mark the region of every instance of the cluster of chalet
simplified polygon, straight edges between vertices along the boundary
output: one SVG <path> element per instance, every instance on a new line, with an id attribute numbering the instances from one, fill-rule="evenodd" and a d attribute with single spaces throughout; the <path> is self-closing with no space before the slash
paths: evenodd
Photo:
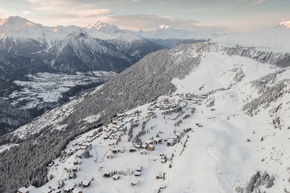
<path id="1" fill-rule="evenodd" d="M 150 119 L 158 117 L 154 111 L 154 110 L 158 109 L 162 111 L 161 113 L 164 117 L 173 113 L 178 113 L 177 119 L 183 112 L 184 108 L 188 108 L 187 103 L 185 100 L 189 100 L 198 102 L 200 100 L 194 95 L 186 94 L 182 94 L 174 98 L 162 98 L 158 101 L 151 104 L 148 108 L 148 112 L 147 116 L 140 119 L 139 117 L 142 112 L 138 111 L 128 114 L 118 114 L 111 118 L 111 123 L 100 127 L 94 134 L 87 136 L 82 140 L 74 143 L 70 149 L 61 153 L 60 162 L 64 162 L 66 158 L 73 156 L 73 161 L 66 165 L 64 168 L 68 175 L 68 179 L 76 179 L 78 171 L 80 171 L 81 159 L 89 157 L 93 141 L 101 136 L 105 140 L 109 147 L 109 148 L 103 158 L 112 159 L 116 157 L 118 153 L 123 153 L 126 151 L 125 146 L 121 147 L 120 144 L 123 135 L 128 134 L 128 142 L 132 139 L 133 133 L 132 135 L 133 128 L 139 126 L 139 121 L 142 121 L 142 128 L 137 137 L 138 140 L 132 141 L 132 146 L 127 149 L 128 152 L 133 153 L 139 151 L 141 155 L 146 155 L 148 151 L 154 151 L 160 144 L 164 143 L 168 146 L 173 146 L 178 143 L 183 143 L 184 136 L 193 129 L 189 128 L 178 131 L 174 130 L 172 136 L 168 138 L 163 138 L 159 137 L 160 132 L 156 137 L 152 137 L 143 142 L 141 140 L 141 136 L 146 132 L 145 125 Z M 49 193 L 83 193 L 82 189 L 90 186 L 93 180 L 92 176 L 87 178 L 77 183 L 72 183 L 66 179 L 61 179 L 62 183 L 58 183 L 57 187 L 49 188 L 44 192 Z M 128 169 L 128 171 L 115 171 L 115 170 L 104 172 L 102 177 L 111 178 L 114 180 L 119 180 L 122 175 L 130 175 L 133 177 L 130 183 L 132 187 L 139 185 L 139 178 L 142 174 L 142 166 L 138 166 L 134 169 Z M 173 156 L 160 153 L 160 158 L 161 164 L 171 160 Z M 158 172 L 155 177 L 158 180 L 165 180 L 165 172 Z M 18 190 L 17 193 L 29 193 L 27 189 L 23 187 Z M 187 114 L 182 118 L 184 119 L 188 118 L 191 114 Z M 195 109 L 193 106 L 188 109 L 192 108 L 192 114 Z M 159 192 L 164 188 L 163 186 L 159 188 Z M 203 126 L 197 123 L 196 126 L 201 127 Z M 176 125 L 179 126 L 180 123 Z"/>
<path id="2" fill-rule="evenodd" d="M 142 166 L 138 166 L 133 170 L 134 169 L 129 169 L 126 171 L 119 171 L 113 170 L 104 172 L 103 175 L 104 178 L 111 178 L 115 181 L 120 179 L 120 175 L 131 175 L 135 177 L 131 180 L 131 186 L 138 186 L 139 184 L 139 180 L 136 178 L 139 177 L 143 174 L 142 173 L 143 167 Z"/>
<path id="3" fill-rule="evenodd" d="M 157 109 L 164 110 L 162 111 L 166 112 L 165 114 L 171 113 L 178 112 L 183 108 L 178 105 L 183 101 L 181 100 L 173 99 L 163 98 L 158 102 L 154 102 L 148 107 L 148 111 L 153 111 Z"/>
<path id="4" fill-rule="evenodd" d="M 77 142 L 72 145 L 72 148 L 66 151 L 63 151 L 61 152 L 60 161 L 64 161 L 67 157 L 69 157 L 73 155 L 75 155 L 80 158 L 83 158 L 84 156 L 84 152 L 92 149 L 92 141 L 101 136 L 102 134 L 101 132 L 97 132 L 90 136 L 86 136 L 86 137 L 83 141 Z"/>
<path id="5" fill-rule="evenodd" d="M 163 140 L 167 142 L 167 146 L 173 146 L 177 143 L 179 143 L 182 137 L 188 132 L 192 130 L 192 128 L 185 128 L 187 129 L 183 129 L 183 131 L 179 132 L 181 131 L 174 131 L 175 134 L 170 138 L 166 139 Z"/>
<path id="6" fill-rule="evenodd" d="M 160 144 L 162 144 L 162 138 L 158 137 L 153 138 L 155 139 L 151 139 L 144 141 L 146 142 L 142 144 L 141 147 L 144 151 L 145 150 L 154 151 L 155 149 L 155 145 Z"/>

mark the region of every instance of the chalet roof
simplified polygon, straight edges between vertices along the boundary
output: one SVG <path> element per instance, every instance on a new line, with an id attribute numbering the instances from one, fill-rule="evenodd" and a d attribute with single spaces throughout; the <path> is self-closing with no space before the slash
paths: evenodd
<path id="1" fill-rule="evenodd" d="M 87 186 L 89 186 L 91 182 L 92 181 L 87 180 L 83 180 L 82 183 L 82 185 Z"/>
<path id="2" fill-rule="evenodd" d="M 146 140 L 145 143 L 150 144 L 155 142 L 152 140 Z"/>
<path id="3" fill-rule="evenodd" d="M 136 168 L 136 171 L 142 171 L 142 166 L 138 165 Z"/>
<path id="4" fill-rule="evenodd" d="M 114 181 L 115 180 L 116 180 L 120 178 L 120 175 L 116 174 L 113 176 Z"/>
<path id="5" fill-rule="evenodd" d="M 118 151 L 119 149 L 119 148 L 114 146 L 114 147 L 111 148 L 111 151 Z"/>
<path id="6" fill-rule="evenodd" d="M 138 184 L 139 182 L 140 181 L 136 179 L 132 179 L 131 182 L 131 184 Z"/>
<path id="7" fill-rule="evenodd" d="M 155 137 L 154 141 L 159 141 L 163 139 L 159 137 Z"/>

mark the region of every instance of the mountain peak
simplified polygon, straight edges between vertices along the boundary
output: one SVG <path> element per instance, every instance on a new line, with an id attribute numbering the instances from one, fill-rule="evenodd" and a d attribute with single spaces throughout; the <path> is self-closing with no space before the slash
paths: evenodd
<path id="1" fill-rule="evenodd" d="M 172 28 L 170 26 L 162 24 L 163 25 L 160 25 L 158 29 L 165 29 Z"/>
<path id="2" fill-rule="evenodd" d="M 97 21 L 94 25 L 90 26 L 89 27 L 89 28 L 93 28 L 98 30 L 109 29 L 109 28 L 112 29 L 119 29 L 118 27 L 112 24 L 110 24 L 98 21 L 98 23 Z"/>
<path id="3" fill-rule="evenodd" d="M 289 29 L 290 27 L 290 21 L 282 21 L 279 25 L 279 27 Z"/>
<path id="4" fill-rule="evenodd" d="M 30 26 L 34 24 L 34 23 L 24 18 L 17 16 L 11 16 L 5 19 L 0 20 L 0 25 L 3 25 L 1 26 L 5 25 L 20 26 Z"/>

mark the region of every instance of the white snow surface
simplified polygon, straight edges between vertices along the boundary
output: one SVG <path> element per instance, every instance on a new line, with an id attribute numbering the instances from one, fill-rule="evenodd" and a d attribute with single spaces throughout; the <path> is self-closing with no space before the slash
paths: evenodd
<path id="1" fill-rule="evenodd" d="M 213 38 L 212 42 L 216 42 L 220 45 L 228 46 L 232 46 L 255 47 L 257 50 L 269 52 L 274 52 L 289 53 L 290 51 L 290 29 L 287 27 L 276 27 L 276 28 L 264 30 L 259 32 L 246 34 L 233 34 L 222 36 L 215 38 Z"/>
<path id="2" fill-rule="evenodd" d="M 74 33 L 86 32 L 87 33 L 94 38 L 105 40 L 119 40 L 128 42 L 132 42 L 136 40 L 148 39 L 208 39 L 228 34 L 228 32 L 223 31 L 217 32 L 209 27 L 197 27 L 197 29 L 191 30 L 186 30 L 178 29 L 171 27 L 163 25 L 159 28 L 155 30 L 149 31 L 144 31 L 138 32 L 132 31 L 125 29 L 121 29 L 114 25 L 106 23 L 104 23 L 97 21 L 94 25 L 90 25 L 86 27 L 70 26 L 56 26 L 54 27 L 44 26 L 40 24 L 34 23 L 24 18 L 16 16 L 12 16 L 4 19 L 0 19 L 0 39 L 11 38 L 16 42 L 19 41 L 25 41 L 22 39 L 34 39 L 41 43 L 46 45 L 51 46 L 55 44 L 61 40 L 68 38 Z"/>
<path id="3" fill-rule="evenodd" d="M 21 102 L 21 109 L 31 109 L 44 102 L 57 102 L 61 98 L 63 93 L 70 90 L 73 87 L 79 85 L 86 85 L 89 83 L 99 82 L 103 80 L 116 75 L 117 74 L 113 72 L 97 71 L 93 72 L 94 76 L 89 76 L 83 73 L 78 72 L 76 75 L 59 74 L 49 73 L 38 73 L 34 75 L 27 75 L 28 81 L 15 81 L 13 82 L 22 88 L 13 92 L 9 97 L 14 100 L 13 105 L 17 105 Z"/>
<path id="4" fill-rule="evenodd" d="M 283 94 L 267 106 L 260 106 L 258 113 L 252 116 L 247 115 L 243 109 L 244 105 L 261 95 L 253 85 L 253 81 L 271 73 L 278 72 L 278 68 L 266 63 L 262 64 L 252 59 L 236 56 L 229 56 L 219 49 L 213 49 L 203 53 L 200 65 L 194 69 L 183 79 L 176 79 L 172 81 L 178 89 L 173 95 L 160 97 L 154 102 L 141 106 L 119 115 L 109 124 L 85 133 L 69 143 L 61 157 L 55 160 L 49 167 L 49 176 L 53 178 L 41 188 L 29 187 L 30 193 L 37 193 L 57 186 L 59 182 L 64 181 L 63 189 L 75 186 L 87 193 L 104 192 L 116 193 L 129 192 L 138 192 L 142 193 L 162 191 L 166 193 L 187 192 L 208 193 L 216 192 L 225 193 L 233 193 L 238 186 L 244 187 L 256 171 L 267 172 L 275 178 L 274 184 L 270 189 L 262 185 L 257 188 L 268 193 L 290 191 L 289 176 L 290 145 L 289 141 L 290 109 L 290 87 L 288 83 Z M 145 151 L 138 147 L 134 148 L 137 152 L 130 152 L 131 148 L 138 143 L 131 142 L 142 129 L 142 124 L 145 120 L 144 132 L 139 137 L 144 144 L 162 138 L 162 144 L 156 144 L 153 151 L 147 150 Z M 287 68 L 276 77 L 271 84 L 274 85 L 281 81 L 289 82 L 290 69 Z M 115 180 L 111 177 L 103 177 L 107 172 L 118 173 L 121 179 Z M 86 147 L 92 157 L 86 158 L 75 158 L 81 156 Z M 280 117 L 280 126 L 275 128 L 272 121 L 275 117 Z M 131 124 L 136 125 L 132 130 L 132 140 L 128 140 Z M 76 179 L 69 179 L 72 170 L 76 170 Z M 166 144 L 174 138 L 178 140 L 174 146 Z M 165 173 L 165 179 L 155 179 L 161 172 Z M 89 187 L 83 187 L 80 183 L 90 181 Z M 137 186 L 131 186 L 131 182 L 139 181 Z M 177 107 L 182 107 L 181 111 L 174 111 Z M 141 165 L 142 169 L 141 174 L 137 170 Z M 164 163 L 164 154 L 168 158 Z M 273 112 L 278 106 L 282 106 Z"/>

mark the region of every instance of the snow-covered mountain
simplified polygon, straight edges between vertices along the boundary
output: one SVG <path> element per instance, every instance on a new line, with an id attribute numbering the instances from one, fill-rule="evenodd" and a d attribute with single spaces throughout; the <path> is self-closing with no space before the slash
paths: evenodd
<path id="1" fill-rule="evenodd" d="M 169 49 L 160 50 L 149 54 L 101 86 L 84 93 L 65 104 L 45 113 L 31 122 L 0 138 L 0 192 L 14 192 L 19 188 L 20 192 L 112 192 L 188 192 L 261 193 L 290 192 L 289 177 L 289 143 L 290 54 L 289 30 L 285 22 L 282 26 L 254 34 L 232 35 L 214 38 L 210 41 L 182 45 Z M 13 92 L 12 97 L 16 97 L 18 103 L 23 103 L 17 97 L 31 89 L 36 98 L 53 99 L 43 93 L 43 88 L 47 88 L 57 96 L 53 80 L 57 79 L 61 89 L 66 89 L 75 78 L 82 84 L 83 77 L 91 74 L 95 77 L 115 76 L 107 72 L 100 73 L 88 68 L 89 73 L 79 67 L 88 65 L 87 61 L 99 60 L 100 56 L 107 64 L 111 61 L 109 57 L 124 61 L 141 56 L 133 52 L 140 44 L 153 42 L 128 31 L 119 29 L 113 25 L 98 23 L 94 27 L 80 28 L 66 35 L 66 26 L 62 28 L 65 35 L 61 40 L 45 41 L 35 40 L 34 48 L 42 44 L 45 48 L 39 52 L 31 51 L 25 56 L 14 49 L 1 53 L 3 74 L 1 81 L 25 87 L 24 92 Z M 8 75 L 13 72 L 16 76 L 40 82 L 36 84 L 17 80 L 9 81 Z M 75 74 L 67 76 L 56 74 L 60 67 L 65 71 L 70 68 L 78 70 L 66 72 Z M 15 110 L 4 99 L 0 104 L 11 112 Z M 21 115 L 19 122 L 29 117 L 24 110 L 16 112 Z M 160 30 L 173 34 L 177 32 L 169 27 L 163 26 Z M 134 49 L 127 48 L 137 41 L 140 41 Z M 11 92 L 3 83 L 3 93 Z M 15 118 L 11 115 L 10 119 L 0 118 L 8 123 Z M 6 20 L 1 20 L 1 26 L 5 25 Z M 10 41 L 15 43 L 15 38 L 11 36 Z M 26 21 L 20 22 L 29 26 Z M 29 71 L 32 64 L 33 72 Z M 35 104 L 32 99 L 29 104 Z M 7 36 L 3 41 L 9 40 Z M 67 67 L 65 62 L 71 66 Z"/>
<path id="2" fill-rule="evenodd" d="M 142 30 L 138 32 L 138 35 L 150 39 L 194 39 L 196 40 L 201 39 L 205 39 L 205 40 L 213 38 L 219 36 L 227 34 L 229 32 L 212 30 L 207 28 L 194 30 L 191 30 L 177 29 L 173 27 L 164 25 L 161 25 L 158 29 L 150 31 L 144 31 Z"/>
<path id="3" fill-rule="evenodd" d="M 289 53 L 286 49 L 282 52 L 276 49 L 278 44 L 287 48 L 290 47 L 288 41 L 267 44 L 268 50 L 263 50 L 263 43 L 258 46 L 250 46 L 252 39 L 245 45 L 230 42 L 221 38 L 215 43 L 199 43 L 179 46 L 169 50 L 161 50 L 150 54 L 100 87 L 87 93 L 67 104 L 43 115 L 34 121 L 1 138 L 2 150 L 0 168 L 4 176 L 9 176 L 9 180 L 1 178 L 0 182 L 5 181 L 0 191 L 9 192 L 26 185 L 29 192 L 61 192 L 65 191 L 104 192 L 208 192 L 243 193 L 262 192 L 273 193 L 290 191 L 290 186 L 288 180 L 290 175 L 288 162 L 290 155 L 288 151 L 289 147 L 289 82 L 290 70 Z"/>
<path id="4" fill-rule="evenodd" d="M 164 47 L 136 35 L 131 32 L 119 29 L 115 26 L 107 24 L 98 23 L 91 27 L 63 26 L 49 27 L 34 23 L 24 18 L 16 16 L 0 20 L 0 79 L 1 83 L 0 88 L 0 97 L 6 97 L 13 105 L 18 104 L 15 108 L 19 110 L 27 109 L 27 105 L 35 107 L 29 110 L 32 118 L 43 112 L 65 102 L 72 93 L 76 94 L 80 91 L 98 85 L 109 77 L 95 77 L 94 72 L 99 71 L 103 71 L 119 73 L 131 65 L 150 52 L 158 50 Z M 43 74 L 50 73 L 53 78 L 57 72 L 66 77 L 74 77 L 75 83 L 70 84 L 70 90 L 65 89 L 64 93 L 58 93 L 59 98 L 51 104 L 38 99 L 44 99 L 44 97 L 37 98 L 34 89 L 22 85 L 29 85 L 27 81 L 34 85 L 33 79 L 28 77 L 38 77 L 37 73 Z M 7 131 L 22 125 L 15 125 L 6 121 L 5 123 L 6 127 L 1 128 L 2 131 Z M 83 77 L 83 73 L 90 77 L 86 77 L 87 82 L 79 83 L 79 78 Z M 42 80 L 48 80 L 47 85 L 51 84 L 50 79 L 44 78 Z M 60 92 L 64 89 L 55 89 Z M 33 101 L 33 106 L 28 104 Z M 14 93 L 26 93 L 24 95 Z M 15 121 L 19 123 L 23 123 L 23 121 Z M 78 77 L 73 75 L 82 74 Z M 33 94 L 28 97 L 28 93 Z M 50 97 L 55 99 L 55 95 Z M 39 104 L 34 103 L 39 100 Z M 5 109 L 3 112 L 5 118 Z M 8 113 L 6 119 L 8 119 Z"/>
<path id="5" fill-rule="evenodd" d="M 31 109 L 34 118 L 39 113 L 63 103 L 67 96 L 65 93 L 58 100 L 46 105 L 38 98 L 34 98 L 39 95 L 37 94 L 28 97 L 27 93 L 36 93 L 31 87 L 26 87 L 28 81 L 34 81 L 28 77 L 38 77 L 37 73 L 44 74 L 51 73 L 54 78 L 56 72 L 67 76 L 87 73 L 88 76 L 97 71 L 111 71 L 119 73 L 136 62 L 149 53 L 158 50 L 166 48 L 171 48 L 183 44 L 202 42 L 216 36 L 218 33 L 204 30 L 199 32 L 186 30 L 175 29 L 171 27 L 163 26 L 155 31 L 141 32 L 134 32 L 129 30 L 121 29 L 114 25 L 98 22 L 90 26 L 85 27 L 71 26 L 59 26 L 51 27 L 42 25 L 17 16 L 14 16 L 0 20 L 0 90 L 0 97 L 7 97 L 12 104 L 17 104 L 18 110 L 25 109 L 33 101 L 33 106 L 38 106 L 41 108 Z M 87 86 L 83 82 L 78 86 L 79 78 L 75 77 L 76 84 L 70 89 L 76 94 L 75 90 L 81 90 L 100 83 L 92 83 L 91 80 L 101 80 L 92 76 Z M 4 129 L 9 131 L 16 126 Z M 49 79 L 44 78 L 43 80 L 48 80 L 48 85 L 51 83 Z M 36 105 L 35 102 L 39 100 L 40 104 Z M 75 87 L 79 88 L 80 85 L 83 89 L 75 89 Z M 105 77 L 100 79 L 103 80 L 108 79 Z M 25 96 L 18 93 L 26 93 Z M 56 89 L 60 91 L 63 89 Z"/>

